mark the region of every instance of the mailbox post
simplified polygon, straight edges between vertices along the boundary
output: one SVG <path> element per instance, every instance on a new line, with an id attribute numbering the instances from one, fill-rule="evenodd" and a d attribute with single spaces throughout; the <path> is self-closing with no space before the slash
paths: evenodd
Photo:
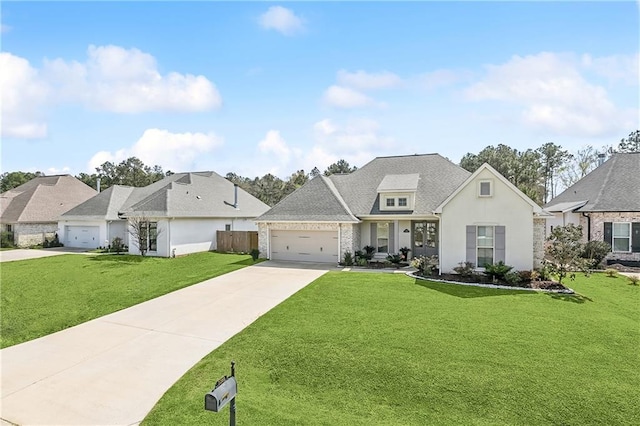
<path id="1" fill-rule="evenodd" d="M 228 404 L 230 404 L 230 426 L 236 426 L 236 408 L 235 399 L 237 392 L 237 383 L 235 377 L 235 364 L 232 360 L 231 365 L 231 377 L 224 376 L 217 381 L 213 389 L 205 395 L 205 410 L 217 412 L 221 411 L 222 408 Z"/>

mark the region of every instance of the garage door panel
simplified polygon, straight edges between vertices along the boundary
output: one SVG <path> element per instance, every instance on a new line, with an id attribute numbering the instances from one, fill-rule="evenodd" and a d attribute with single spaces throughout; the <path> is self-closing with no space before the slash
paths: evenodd
<path id="1" fill-rule="evenodd" d="M 338 243 L 337 232 L 333 231 L 271 231 L 271 258 L 275 260 L 282 260 L 335 263 L 338 263 Z"/>
<path id="2" fill-rule="evenodd" d="M 100 246 L 99 237 L 99 226 L 67 226 L 66 231 L 66 239 L 65 244 L 67 247 L 82 248 L 96 248 Z"/>

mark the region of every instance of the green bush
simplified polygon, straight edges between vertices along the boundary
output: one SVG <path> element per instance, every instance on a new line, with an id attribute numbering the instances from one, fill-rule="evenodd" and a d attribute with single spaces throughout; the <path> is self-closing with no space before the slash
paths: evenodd
<path id="1" fill-rule="evenodd" d="M 14 247 L 14 236 L 13 232 L 4 231 L 0 233 L 0 247 L 6 248 L 13 247 Z"/>
<path id="2" fill-rule="evenodd" d="M 454 267 L 453 270 L 458 274 L 463 277 L 471 277 L 474 273 L 475 266 L 474 263 L 470 262 L 460 262 L 457 267 Z"/>
<path id="3" fill-rule="evenodd" d="M 122 238 L 118 237 L 115 237 L 112 242 L 110 251 L 115 251 L 117 255 L 118 254 L 123 250 L 124 245 L 123 244 Z"/>
<path id="4" fill-rule="evenodd" d="M 630 285 L 636 286 L 639 285 L 640 279 L 637 275 L 631 275 L 633 276 L 628 276 L 628 279 L 630 283 Z"/>
<path id="5" fill-rule="evenodd" d="M 375 248 L 375 247 L 368 245 L 363 248 L 364 252 L 363 256 L 364 256 L 365 259 L 370 260 L 373 258 L 376 249 Z"/>
<path id="6" fill-rule="evenodd" d="M 507 265 L 502 261 L 497 262 L 499 263 L 491 264 L 486 264 L 485 267 L 484 274 L 493 280 L 505 280 L 505 275 L 510 272 L 514 267 Z"/>
<path id="7" fill-rule="evenodd" d="M 411 249 L 407 247 L 403 247 L 399 249 L 399 251 L 403 258 L 403 260 L 408 260 L 408 255 L 410 251 L 411 253 Z"/>
<path id="8" fill-rule="evenodd" d="M 346 251 L 344 254 L 343 263 L 345 266 L 352 266 L 354 263 L 354 261 L 352 253 L 350 251 Z"/>
<path id="9" fill-rule="evenodd" d="M 618 272 L 617 270 L 612 268 L 609 268 L 605 270 L 605 274 L 609 277 L 614 278 L 618 276 Z"/>
<path id="10" fill-rule="evenodd" d="M 541 280 L 542 281 L 548 281 L 552 279 L 551 270 L 546 264 L 539 268 L 535 271 L 537 275 L 537 279 Z"/>
<path id="11" fill-rule="evenodd" d="M 254 262 L 258 260 L 260 252 L 258 249 L 255 248 L 250 251 L 250 254 Z"/>
<path id="12" fill-rule="evenodd" d="M 504 281 L 508 284 L 512 286 L 521 286 L 526 285 L 526 283 L 522 278 L 521 274 L 517 271 L 508 271 L 504 276 Z"/>
<path id="13" fill-rule="evenodd" d="M 368 262 L 368 260 L 367 259 L 363 257 L 358 257 L 356 263 L 359 266 L 363 266 L 361 267 L 367 266 Z"/>
<path id="14" fill-rule="evenodd" d="M 397 267 L 402 261 L 403 259 L 401 255 L 399 254 L 391 254 L 387 256 L 386 260 Z"/>
<path id="15" fill-rule="evenodd" d="M 439 263 L 437 255 L 432 256 L 421 256 L 414 258 L 411 262 L 411 266 L 417 269 L 419 275 L 427 277 L 432 275 L 434 270 L 437 268 Z"/>
<path id="16" fill-rule="evenodd" d="M 589 260 L 590 266 L 592 268 L 597 268 L 603 260 L 611 250 L 611 246 L 607 242 L 601 241 L 590 241 L 585 244 L 581 257 Z"/>

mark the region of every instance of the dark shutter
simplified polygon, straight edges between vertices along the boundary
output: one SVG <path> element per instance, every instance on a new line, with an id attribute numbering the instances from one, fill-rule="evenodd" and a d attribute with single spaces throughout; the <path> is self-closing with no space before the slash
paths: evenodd
<path id="1" fill-rule="evenodd" d="M 377 248 L 377 224 L 378 223 L 375 222 L 371 223 L 371 228 L 370 235 L 371 233 L 370 240 L 370 245 Z"/>
<path id="2" fill-rule="evenodd" d="M 612 229 L 612 222 L 605 222 L 604 225 L 604 241 L 610 245 L 611 247 L 613 246 Z"/>
<path id="3" fill-rule="evenodd" d="M 476 255 L 476 226 L 466 226 L 466 261 L 474 264 L 475 266 L 477 260 Z"/>
<path id="4" fill-rule="evenodd" d="M 632 252 L 636 253 L 640 253 L 640 222 L 633 222 L 632 225 L 631 236 L 631 240 Z"/>
<path id="5" fill-rule="evenodd" d="M 494 242 L 495 246 L 494 260 L 496 264 L 501 261 L 505 263 L 505 226 L 495 226 L 495 240 Z"/>
<path id="6" fill-rule="evenodd" d="M 389 242 L 388 247 L 389 253 L 396 253 L 394 241 L 395 243 L 395 226 L 394 222 L 390 222 L 389 225 Z"/>

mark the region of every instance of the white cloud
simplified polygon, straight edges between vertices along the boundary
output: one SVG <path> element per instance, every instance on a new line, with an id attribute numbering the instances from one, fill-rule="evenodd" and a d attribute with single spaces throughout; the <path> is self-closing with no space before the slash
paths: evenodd
<path id="1" fill-rule="evenodd" d="M 360 90 L 371 90 L 389 88 L 400 86 L 402 83 L 402 79 L 395 74 L 387 71 L 376 73 L 371 73 L 361 70 L 354 72 L 349 72 L 345 70 L 340 70 L 337 74 L 337 80 L 339 84 Z"/>
<path id="2" fill-rule="evenodd" d="M 290 36 L 302 32 L 304 29 L 304 20 L 300 17 L 296 16 L 291 10 L 280 6 L 272 6 L 263 14 L 259 17 L 258 22 L 264 29 L 277 31 L 285 35 Z"/>
<path id="3" fill-rule="evenodd" d="M 48 174 L 46 175 L 68 174 L 72 171 L 71 170 L 68 166 L 65 166 L 60 169 L 55 167 L 51 167 L 47 169 L 46 173 Z"/>
<path id="4" fill-rule="evenodd" d="M 291 150 L 285 141 L 277 130 L 269 130 L 266 135 L 265 138 L 258 143 L 258 148 L 261 153 L 268 154 L 275 154 L 282 163 L 287 164 L 289 161 L 291 154 Z"/>
<path id="5" fill-rule="evenodd" d="M 0 85 L 2 120 L 2 136 L 20 138 L 44 138 L 47 133 L 47 126 L 42 117 L 41 109 L 47 100 L 49 93 L 49 87 L 41 78 L 38 71 L 30 65 L 26 59 L 2 51 L 0 55 Z"/>
<path id="6" fill-rule="evenodd" d="M 88 163 L 88 167 L 91 172 L 95 171 L 95 168 L 107 161 L 118 163 L 132 156 L 137 157 L 149 166 L 160 165 L 166 171 L 170 170 L 176 172 L 191 170 L 200 156 L 221 146 L 224 140 L 212 133 L 172 133 L 166 130 L 153 128 L 147 129 L 136 143 L 129 148 L 124 148 L 114 152 L 102 151 L 95 154 Z"/>
<path id="7" fill-rule="evenodd" d="M 350 88 L 336 85 L 331 85 L 325 92 L 323 96 L 324 102 L 329 106 L 348 109 L 350 108 L 369 107 L 379 105 L 377 106 L 382 106 L 382 104 L 377 103 L 374 99 L 360 92 Z"/>
<path id="8" fill-rule="evenodd" d="M 614 133 L 620 128 L 628 128 L 629 111 L 619 111 L 609 98 L 606 89 L 588 82 L 581 74 L 574 56 L 544 52 L 539 54 L 524 57 L 514 56 L 507 63 L 500 65 L 488 65 L 485 79 L 471 86 L 466 93 L 469 99 L 476 101 L 492 100 L 520 106 L 520 120 L 531 127 L 542 130 L 551 131 L 559 135 L 582 136 L 600 136 Z"/>
<path id="9" fill-rule="evenodd" d="M 150 111 L 202 111 L 221 107 L 222 99 L 214 84 L 205 77 L 171 72 L 165 75 L 160 74 L 154 57 L 135 48 L 127 49 L 117 46 L 92 46 L 88 47 L 88 57 L 85 63 L 57 59 L 45 62 L 43 71 L 46 77 L 58 90 L 58 95 L 61 100 L 81 102 L 90 108 L 122 113 L 136 113 Z"/>
<path id="10" fill-rule="evenodd" d="M 593 57 L 588 54 L 582 55 L 582 64 L 587 70 L 592 70 L 597 74 L 606 78 L 613 82 L 620 81 L 630 85 L 638 85 L 640 76 L 639 74 L 640 68 L 640 55 L 637 53 L 632 55 L 614 55 L 603 57 Z"/>

